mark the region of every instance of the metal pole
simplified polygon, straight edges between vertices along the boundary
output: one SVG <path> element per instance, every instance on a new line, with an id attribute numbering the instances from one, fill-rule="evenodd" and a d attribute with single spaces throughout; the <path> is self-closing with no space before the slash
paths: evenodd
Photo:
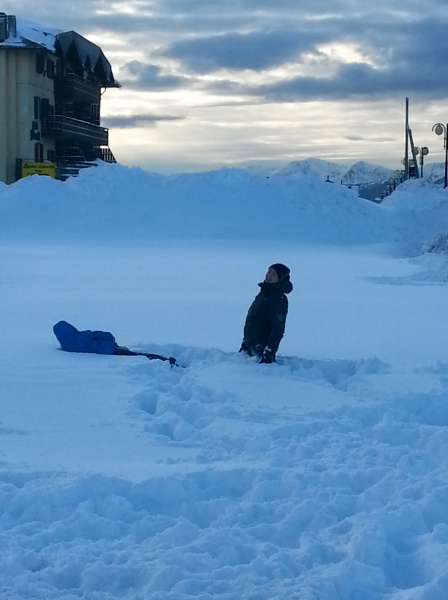
<path id="1" fill-rule="evenodd" d="M 448 138 L 447 140 L 448 134 L 448 124 L 446 124 L 445 129 L 445 134 L 444 138 L 445 146 L 445 171 L 444 184 L 444 188 L 447 188 L 448 178 Z"/>
<path id="2" fill-rule="evenodd" d="M 415 178 L 418 179 L 419 177 L 418 165 L 417 160 L 417 156 L 413 140 L 412 132 L 410 128 L 408 128 L 408 133 L 411 146 L 412 156 L 413 156 L 413 160 L 415 171 Z"/>
<path id="3" fill-rule="evenodd" d="M 405 124 L 405 158 L 404 162 L 405 170 L 404 176 L 405 182 L 409 177 L 409 167 L 408 144 L 408 140 L 409 118 L 409 98 L 406 98 Z"/>

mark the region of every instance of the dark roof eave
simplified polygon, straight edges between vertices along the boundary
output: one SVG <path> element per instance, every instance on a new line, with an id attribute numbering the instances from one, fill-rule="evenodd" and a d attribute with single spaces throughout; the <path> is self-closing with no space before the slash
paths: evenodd
<path id="1" fill-rule="evenodd" d="M 123 86 L 116 80 L 115 79 L 113 83 L 108 83 L 104 84 L 103 83 L 101 87 L 108 88 L 120 88 Z"/>
<path id="2" fill-rule="evenodd" d="M 103 72 L 102 76 L 97 74 L 98 79 L 102 87 L 120 87 L 120 84 L 117 85 L 113 76 L 112 68 L 100 47 L 93 43 L 74 31 L 62 32 L 56 36 L 55 47 L 56 54 L 60 54 L 64 58 L 71 48 L 75 50 L 80 62 L 84 67 L 87 62 L 91 66 L 90 70 L 96 71 L 97 64 Z"/>

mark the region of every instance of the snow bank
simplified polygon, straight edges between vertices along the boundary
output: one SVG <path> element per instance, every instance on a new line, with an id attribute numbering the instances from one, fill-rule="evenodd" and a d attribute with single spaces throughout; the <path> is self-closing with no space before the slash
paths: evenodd
<path id="1" fill-rule="evenodd" d="M 356 192 L 345 187 L 326 184 L 309 177 L 293 180 L 286 178 L 267 178 L 249 173 L 245 170 L 229 169 L 203 173 L 166 176 L 148 173 L 136 168 L 129 169 L 118 165 L 102 165 L 81 172 L 80 177 L 64 183 L 37 176 L 26 178 L 11 186 L 0 188 L 0 229 L 2 237 L 60 239 L 85 237 L 91 239 L 115 238 L 138 241 L 160 239 L 167 237 L 179 239 L 226 239 L 333 242 L 343 243 L 372 241 L 385 238 L 382 234 L 383 223 L 380 209 L 370 202 L 357 198 Z"/>
<path id="2" fill-rule="evenodd" d="M 166 176 L 145 172 L 137 168 L 101 164 L 98 168 L 85 169 L 79 176 L 64 183 L 36 176 L 26 178 L 13 185 L 0 187 L 0 231 L 3 239 L 10 237 L 28 239 L 111 239 L 143 242 L 169 238 L 178 239 L 232 239 L 347 244 L 392 241 L 398 238 L 423 241 L 437 232 L 437 226 L 447 215 L 446 193 L 426 182 L 411 182 L 399 188 L 394 195 L 380 206 L 357 197 L 357 191 L 343 186 L 321 182 L 310 176 L 297 178 L 260 176 L 240 169 L 223 169 L 212 172 Z"/>

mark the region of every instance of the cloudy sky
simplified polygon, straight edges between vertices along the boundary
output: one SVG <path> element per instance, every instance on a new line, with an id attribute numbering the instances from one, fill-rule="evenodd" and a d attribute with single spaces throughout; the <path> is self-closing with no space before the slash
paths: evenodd
<path id="1" fill-rule="evenodd" d="M 436 122 L 448 122 L 448 4 L 446 0 L 238 0 L 42 0 L 3 0 L 1 11 L 66 30 L 73 29 L 101 46 L 123 88 L 108 90 L 103 97 L 103 125 L 110 127 L 110 144 L 119 162 L 157 171 L 193 171 L 229 166 L 245 166 L 253 164 L 279 165 L 310 157 L 351 164 L 359 159 L 397 169 L 404 155 L 404 128 L 405 98 L 410 97 L 410 122 L 416 146 L 429 146 L 428 162 L 444 160 L 443 140 L 430 131 Z"/>

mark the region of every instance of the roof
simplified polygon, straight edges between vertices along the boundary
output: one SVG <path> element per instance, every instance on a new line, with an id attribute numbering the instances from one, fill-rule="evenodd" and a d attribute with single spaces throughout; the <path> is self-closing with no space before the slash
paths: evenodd
<path id="1" fill-rule="evenodd" d="M 115 81 L 111 66 L 100 47 L 93 43 L 74 31 L 63 32 L 57 29 L 22 19 L 18 19 L 14 38 L 10 34 L 4 42 L 0 42 L 0 48 L 41 48 L 59 56 L 79 64 L 82 68 L 95 75 L 103 87 L 120 87 L 119 83 Z"/>
<path id="2" fill-rule="evenodd" d="M 22 47 L 26 48 L 33 47 L 41 47 L 52 52 L 56 51 L 54 47 L 56 35 L 61 31 L 50 26 L 47 26 L 23 19 L 19 19 L 17 23 L 16 35 L 14 37 L 8 36 L 5 41 L 0 43 L 0 47 Z"/>
<path id="3" fill-rule="evenodd" d="M 119 87 L 119 84 L 114 79 L 111 66 L 100 47 L 93 43 L 74 31 L 70 31 L 57 34 L 54 47 L 57 55 L 65 59 L 69 59 L 79 63 L 83 68 L 92 73 L 98 78 L 105 87 Z"/>

